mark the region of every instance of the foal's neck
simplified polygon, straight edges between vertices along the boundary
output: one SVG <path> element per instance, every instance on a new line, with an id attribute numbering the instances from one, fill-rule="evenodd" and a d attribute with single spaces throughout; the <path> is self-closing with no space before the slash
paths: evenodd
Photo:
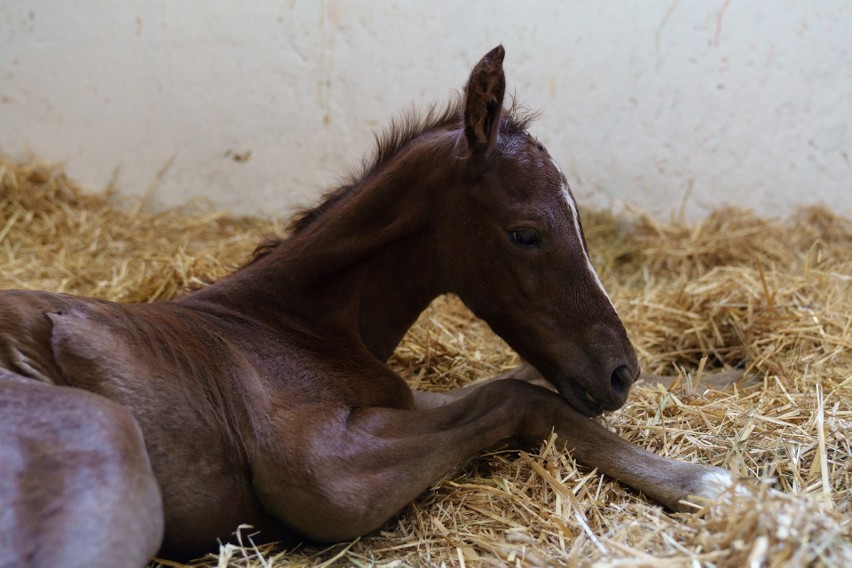
<path id="1" fill-rule="evenodd" d="M 373 355 L 383 361 L 389 357 L 409 327 L 434 298 L 445 291 L 433 246 L 434 229 L 443 193 L 455 186 L 451 135 L 432 133 L 402 149 L 399 156 L 375 171 L 369 172 L 352 188 L 351 193 L 264 257 L 216 284 L 195 294 L 197 298 L 217 302 L 273 325 L 311 330 L 324 337 L 340 334 L 360 340 Z"/>

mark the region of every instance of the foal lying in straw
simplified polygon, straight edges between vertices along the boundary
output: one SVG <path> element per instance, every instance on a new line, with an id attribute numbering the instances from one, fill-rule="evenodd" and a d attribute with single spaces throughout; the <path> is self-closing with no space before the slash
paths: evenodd
<path id="1" fill-rule="evenodd" d="M 462 99 L 420 121 L 396 126 L 364 173 L 296 221 L 290 237 L 261 245 L 251 263 L 216 283 L 176 300 L 147 304 L 122 304 L 65 295 L 11 290 L 0 293 L 0 531 L 4 566 L 143 566 L 153 554 L 185 558 L 207 552 L 247 523 L 271 539 L 348 540 L 374 530 L 465 458 L 498 445 L 521 447 L 537 444 L 552 433 L 576 459 L 639 490 L 673 510 L 682 510 L 689 495 L 714 496 L 732 483 L 726 470 L 666 459 L 627 443 L 589 418 L 622 407 L 640 370 L 627 334 L 589 259 L 576 205 L 564 175 L 545 148 L 528 133 L 529 118 L 504 109 L 503 47 L 494 48 L 474 67 Z M 445 394 L 414 392 L 385 363 L 408 328 L 436 296 L 453 292 L 530 364 L 496 378 Z"/>

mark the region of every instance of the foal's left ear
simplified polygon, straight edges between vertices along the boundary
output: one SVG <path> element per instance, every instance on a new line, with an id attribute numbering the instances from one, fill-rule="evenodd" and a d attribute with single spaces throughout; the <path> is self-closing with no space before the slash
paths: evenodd
<path id="1" fill-rule="evenodd" d="M 502 66 L 505 51 L 502 45 L 498 45 L 484 56 L 474 67 L 465 90 L 464 130 L 467 143 L 468 156 L 472 158 L 486 157 L 496 148 L 500 124 L 505 86 L 505 78 Z"/>

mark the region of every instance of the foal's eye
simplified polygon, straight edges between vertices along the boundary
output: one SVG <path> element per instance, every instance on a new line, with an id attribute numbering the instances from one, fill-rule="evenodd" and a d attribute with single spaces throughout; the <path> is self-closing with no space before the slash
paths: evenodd
<path id="1" fill-rule="evenodd" d="M 529 247 L 540 245 L 540 238 L 537 232 L 531 229 L 517 229 L 515 230 L 510 230 L 509 233 L 510 237 L 514 243 L 522 246 Z"/>

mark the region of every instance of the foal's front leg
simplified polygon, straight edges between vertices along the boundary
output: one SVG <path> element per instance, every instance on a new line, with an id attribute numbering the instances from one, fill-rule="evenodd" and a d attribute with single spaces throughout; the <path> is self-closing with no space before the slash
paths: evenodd
<path id="1" fill-rule="evenodd" d="M 275 516 L 304 535 L 319 540 L 346 540 L 376 529 L 464 459 L 481 450 L 503 443 L 530 446 L 546 438 L 554 428 L 564 446 L 578 461 L 642 491 L 674 511 L 686 508 L 680 501 L 691 495 L 715 496 L 731 483 L 730 473 L 718 468 L 691 464 L 663 458 L 629 443 L 572 409 L 558 394 L 522 381 L 505 379 L 471 390 L 467 396 L 443 406 L 422 410 L 405 410 L 382 408 L 360 408 L 338 416 L 333 423 L 307 429 L 317 438 L 302 442 L 311 449 L 298 455 L 306 462 L 297 465 L 311 474 L 293 475 L 294 465 L 269 459 L 255 467 L 255 487 L 264 506 Z"/>

